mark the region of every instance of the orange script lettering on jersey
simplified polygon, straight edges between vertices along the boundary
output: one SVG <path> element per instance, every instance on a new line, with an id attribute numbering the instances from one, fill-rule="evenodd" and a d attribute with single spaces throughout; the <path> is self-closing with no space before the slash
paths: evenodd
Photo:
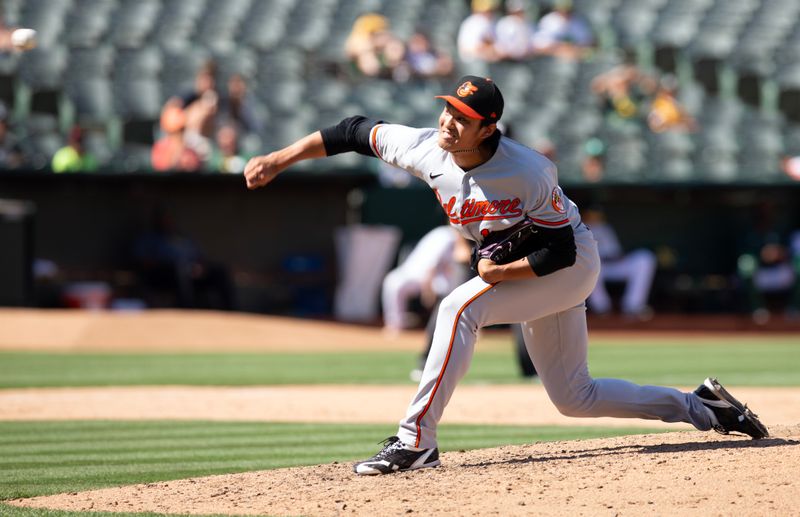
<path id="1" fill-rule="evenodd" d="M 460 210 L 456 209 L 457 198 L 453 196 L 445 203 L 442 199 L 437 189 L 433 189 L 436 196 L 439 202 L 452 223 L 463 225 L 488 219 L 503 219 L 521 216 L 524 211 L 520 208 L 521 198 L 495 200 L 477 200 L 472 198 L 468 198 L 463 201 Z"/>

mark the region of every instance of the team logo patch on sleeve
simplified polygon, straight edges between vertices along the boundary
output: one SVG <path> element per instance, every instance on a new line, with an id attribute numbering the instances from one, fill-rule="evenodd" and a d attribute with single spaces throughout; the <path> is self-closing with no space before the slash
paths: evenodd
<path id="1" fill-rule="evenodd" d="M 566 212 L 563 200 L 563 193 L 560 187 L 557 186 L 553 189 L 551 197 L 551 202 L 553 209 L 562 214 Z"/>

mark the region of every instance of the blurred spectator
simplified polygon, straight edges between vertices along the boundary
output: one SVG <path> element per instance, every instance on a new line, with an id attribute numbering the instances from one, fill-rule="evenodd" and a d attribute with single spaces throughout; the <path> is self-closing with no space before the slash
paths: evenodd
<path id="1" fill-rule="evenodd" d="M 647 108 L 658 87 L 657 79 L 642 71 L 635 62 L 635 54 L 629 50 L 625 55 L 622 63 L 608 71 L 598 75 L 592 80 L 591 85 L 592 90 L 603 102 L 606 113 L 624 119 L 645 118 Z"/>
<path id="2" fill-rule="evenodd" d="M 542 136 L 529 143 L 533 149 L 547 158 L 554 163 L 558 163 L 557 146 L 549 137 Z M 504 132 L 506 136 L 510 133 Z"/>
<path id="3" fill-rule="evenodd" d="M 23 158 L 22 152 L 16 140 L 15 136 L 11 133 L 8 118 L 8 110 L 4 104 L 0 101 L 0 169 L 13 169 L 17 168 L 22 164 Z"/>
<path id="4" fill-rule="evenodd" d="M 218 109 L 219 95 L 216 88 L 216 64 L 212 61 L 208 61 L 197 72 L 192 89 L 172 97 L 166 102 L 162 112 L 174 107 L 181 108 L 185 116 L 183 140 L 191 148 L 204 160 L 208 158 L 211 150 L 211 142 L 214 136 L 215 119 Z"/>
<path id="5" fill-rule="evenodd" d="M 67 145 L 58 150 L 53 156 L 51 166 L 53 171 L 57 173 L 68 172 L 91 172 L 97 170 L 98 164 L 95 157 L 84 149 L 84 130 L 78 126 L 74 126 L 69 132 L 67 140 Z"/>
<path id="6" fill-rule="evenodd" d="M 388 18 L 376 13 L 367 13 L 357 18 L 345 43 L 345 51 L 346 55 L 358 73 L 370 77 L 391 78 L 396 67 L 401 64 L 405 50 L 402 41 L 395 36 L 390 30 Z"/>
<path id="7" fill-rule="evenodd" d="M 225 310 L 231 310 L 235 308 L 232 283 L 226 268 L 205 258 L 196 243 L 178 231 L 170 214 L 165 209 L 157 209 L 153 217 L 151 228 L 134 240 L 133 247 L 134 266 L 145 289 L 145 297 L 150 305 L 156 304 L 160 295 L 169 294 L 166 304 L 186 308 L 211 308 Z"/>
<path id="8" fill-rule="evenodd" d="M 590 137 L 584 144 L 584 158 L 581 165 L 581 170 L 583 178 L 589 182 L 597 182 L 602 180 L 605 169 L 605 161 L 606 145 L 602 140 L 596 137 Z"/>
<path id="9" fill-rule="evenodd" d="M 588 306 L 597 314 L 609 314 L 612 309 L 612 302 L 606 287 L 605 282 L 625 282 L 625 289 L 621 305 L 623 314 L 641 319 L 650 317 L 651 311 L 647 304 L 657 263 L 654 253 L 646 249 L 638 249 L 625 254 L 613 227 L 606 220 L 605 213 L 600 209 L 593 206 L 584 210 L 582 217 L 583 221 L 591 230 L 598 244 L 598 249 L 601 261 L 601 271 L 595 288 L 588 298 Z"/>
<path id="10" fill-rule="evenodd" d="M 409 38 L 406 48 L 406 52 L 402 64 L 395 70 L 394 79 L 400 81 L 411 79 L 424 79 L 445 77 L 450 75 L 453 70 L 453 60 L 448 54 L 433 48 L 427 35 L 423 32 L 417 31 Z"/>
<path id="11" fill-rule="evenodd" d="M 781 168 L 784 173 L 790 178 L 796 181 L 800 181 L 800 156 L 785 156 L 781 161 Z"/>
<path id="12" fill-rule="evenodd" d="M 184 132 L 186 125 L 186 115 L 183 109 L 175 105 L 164 108 L 160 120 L 160 125 L 163 135 L 153 146 L 151 154 L 152 167 L 157 171 L 177 170 L 182 171 L 196 171 L 200 168 L 201 160 L 198 154 L 185 143 Z"/>
<path id="13" fill-rule="evenodd" d="M 459 29 L 457 40 L 458 51 L 460 60 L 464 63 L 487 62 L 494 62 L 498 60 L 499 56 L 495 46 L 496 38 L 495 30 L 496 12 L 499 6 L 499 0 L 472 0 L 471 8 L 473 13 L 463 20 Z"/>
<path id="14" fill-rule="evenodd" d="M 13 32 L 13 28 L 7 26 L 5 22 L 4 16 L 2 12 L 2 8 L 0 5 L 0 51 L 8 51 L 12 49 L 11 38 L 11 33 Z"/>
<path id="15" fill-rule="evenodd" d="M 573 11 L 573 0 L 556 0 L 553 5 L 553 10 L 541 18 L 537 25 L 532 44 L 534 54 L 541 55 L 550 55 L 565 59 L 583 59 L 591 50 L 594 40 L 590 25 L 583 17 Z"/>
<path id="16" fill-rule="evenodd" d="M 232 123 L 236 124 L 241 132 L 255 133 L 259 134 L 263 128 L 263 123 L 259 118 L 254 106 L 252 97 L 249 93 L 246 79 L 240 74 L 232 74 L 227 81 L 227 90 L 225 95 L 220 98 L 219 106 L 217 115 L 218 125 L 228 123 Z"/>
<path id="17" fill-rule="evenodd" d="M 495 45 L 498 56 L 502 59 L 520 61 L 529 57 L 532 50 L 532 41 L 534 33 L 534 27 L 527 18 L 525 8 L 525 2 L 521 0 L 506 0 L 506 15 L 500 18 L 496 25 L 496 38 Z"/>
<path id="18" fill-rule="evenodd" d="M 238 142 L 238 132 L 237 127 L 233 124 L 229 123 L 223 125 L 217 130 L 214 149 L 212 153 L 209 165 L 210 170 L 228 173 L 242 173 L 247 162 L 247 158 L 240 152 Z"/>
<path id="19" fill-rule="evenodd" d="M 691 132 L 697 130 L 697 124 L 694 118 L 683 107 L 676 97 L 678 85 L 677 80 L 674 76 L 668 75 L 661 78 L 647 118 L 648 127 L 654 132 L 658 133 L 666 131 L 687 131 Z"/>
<path id="20" fill-rule="evenodd" d="M 785 308 L 787 316 L 796 317 L 800 308 L 800 283 L 797 278 L 800 273 L 800 232 L 790 233 L 787 225 L 778 219 L 779 211 L 777 205 L 771 202 L 764 202 L 757 206 L 751 228 L 746 228 L 742 234 L 741 252 L 737 264 L 738 274 L 744 285 L 749 310 L 755 322 L 761 324 L 767 323 L 771 316 L 770 308 L 767 303 L 767 295 L 784 296 L 787 300 Z"/>

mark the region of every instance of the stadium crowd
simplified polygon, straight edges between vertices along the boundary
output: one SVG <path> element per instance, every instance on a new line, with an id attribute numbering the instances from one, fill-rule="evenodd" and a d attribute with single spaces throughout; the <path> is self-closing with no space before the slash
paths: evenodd
<path id="1" fill-rule="evenodd" d="M 397 6 L 380 1 L 308 0 L 297 5 L 290 2 L 151 0 L 134 5 L 108 0 L 35 1 L 4 0 L 0 7 L 0 77 L 0 139 L 2 168 L 114 171 L 167 170 L 241 172 L 243 161 L 264 149 L 281 146 L 321 123 L 337 120 L 344 111 L 378 112 L 389 121 L 428 126 L 422 107 L 441 84 L 466 71 L 490 76 L 502 83 L 515 116 L 506 121 L 505 133 L 557 160 L 566 182 L 753 181 L 793 181 L 800 175 L 800 128 L 798 63 L 790 49 L 799 44 L 791 31 L 800 24 L 800 9 L 788 4 L 779 17 L 766 0 L 745 2 L 664 0 L 631 1 L 533 0 L 449 0 L 437 6 L 416 0 Z M 39 48 L 21 53 L 11 49 L 7 39 L 14 26 L 30 26 L 40 30 Z M 390 100 L 397 97 L 413 99 L 408 110 Z M 768 41 L 756 37 L 764 27 L 774 28 Z M 341 161 L 346 166 L 367 166 L 356 157 Z M 260 22 L 262 35 L 249 33 Z"/>

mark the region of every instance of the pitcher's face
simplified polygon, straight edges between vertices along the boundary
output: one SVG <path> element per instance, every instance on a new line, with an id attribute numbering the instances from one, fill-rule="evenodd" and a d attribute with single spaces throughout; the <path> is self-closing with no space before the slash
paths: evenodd
<path id="1" fill-rule="evenodd" d="M 492 134 L 495 129 L 496 125 L 482 126 L 480 120 L 469 117 L 459 111 L 447 102 L 439 118 L 438 145 L 443 149 L 450 152 L 461 150 L 477 148 L 483 140 Z"/>

